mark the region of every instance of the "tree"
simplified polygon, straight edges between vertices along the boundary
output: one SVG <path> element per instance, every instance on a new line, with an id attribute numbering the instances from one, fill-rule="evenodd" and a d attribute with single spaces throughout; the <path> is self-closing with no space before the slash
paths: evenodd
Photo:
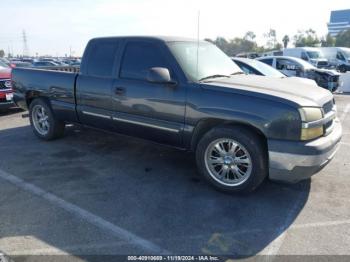
<path id="1" fill-rule="evenodd" d="M 288 42 L 289 44 L 290 39 L 288 35 L 285 35 L 282 40 L 284 48 L 287 48 L 288 46 Z"/>
<path id="2" fill-rule="evenodd" d="M 324 47 L 331 47 L 335 46 L 336 38 L 333 37 L 329 34 L 327 34 L 325 38 L 321 39 L 321 46 Z"/>
<path id="3" fill-rule="evenodd" d="M 5 54 L 4 50 L 0 50 L 0 58 L 2 58 L 6 55 Z"/>
<path id="4" fill-rule="evenodd" d="M 266 44 L 267 48 L 271 50 L 275 49 L 277 42 L 277 37 L 276 30 L 272 29 L 270 29 L 269 32 L 265 33 L 264 36 L 267 40 Z"/>
<path id="5" fill-rule="evenodd" d="M 321 42 L 318 37 L 315 30 L 311 29 L 304 31 L 298 31 L 298 32 L 294 37 L 294 43 L 296 47 L 312 47 L 319 46 Z"/>
<path id="6" fill-rule="evenodd" d="M 350 29 L 348 29 L 348 30 L 340 32 L 337 36 L 336 39 L 335 44 L 336 46 L 345 47 L 350 47 Z"/>
<path id="7" fill-rule="evenodd" d="M 244 40 L 251 41 L 251 42 L 255 41 L 256 35 L 254 32 L 250 31 L 248 31 L 243 38 Z"/>

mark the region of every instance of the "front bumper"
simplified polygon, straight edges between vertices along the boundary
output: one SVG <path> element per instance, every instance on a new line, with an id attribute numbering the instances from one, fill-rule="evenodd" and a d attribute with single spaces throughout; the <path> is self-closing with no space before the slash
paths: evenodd
<path id="1" fill-rule="evenodd" d="M 327 165 L 334 156 L 339 146 L 342 134 L 342 128 L 339 120 L 336 118 L 334 128 L 332 132 L 326 136 L 311 141 L 303 142 L 272 140 L 268 140 L 269 154 L 269 176 L 271 180 L 275 180 L 293 183 L 310 177 Z"/>
<path id="2" fill-rule="evenodd" d="M 6 97 L 6 95 L 10 94 L 14 94 L 12 92 L 12 90 L 1 90 L 0 93 L 0 109 L 2 110 L 7 109 L 14 106 L 14 104 L 13 100 L 8 100 Z"/>

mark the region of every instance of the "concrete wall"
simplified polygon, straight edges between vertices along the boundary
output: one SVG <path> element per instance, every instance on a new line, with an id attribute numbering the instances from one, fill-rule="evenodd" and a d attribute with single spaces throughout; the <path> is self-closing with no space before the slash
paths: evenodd
<path id="1" fill-rule="evenodd" d="M 343 83 L 343 86 L 338 89 L 339 92 L 350 92 L 350 72 L 349 72 L 342 74 L 340 77 L 340 81 L 344 82 Z"/>

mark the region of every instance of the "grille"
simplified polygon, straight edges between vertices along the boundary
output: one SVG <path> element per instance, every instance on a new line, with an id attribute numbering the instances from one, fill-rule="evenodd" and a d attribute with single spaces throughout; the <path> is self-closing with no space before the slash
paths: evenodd
<path id="1" fill-rule="evenodd" d="M 330 113 L 328 112 L 332 111 L 333 107 L 333 102 L 332 100 L 328 102 L 323 105 L 323 108 L 324 114 Z"/>
<path id="2" fill-rule="evenodd" d="M 325 135 L 327 135 L 332 132 L 334 125 L 333 127 L 334 122 L 334 119 L 332 119 L 325 123 L 324 124 Z M 322 106 L 325 115 L 330 112 L 334 109 L 334 104 L 333 100 L 331 100 L 323 105 L 323 108 Z"/>

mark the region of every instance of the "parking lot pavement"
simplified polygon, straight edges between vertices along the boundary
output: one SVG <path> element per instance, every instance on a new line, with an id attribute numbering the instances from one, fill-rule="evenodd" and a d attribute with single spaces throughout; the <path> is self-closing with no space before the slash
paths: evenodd
<path id="1" fill-rule="evenodd" d="M 64 138 L 50 142 L 40 141 L 33 135 L 27 120 L 21 118 L 22 112 L 14 111 L 0 117 L 0 250 L 8 255 L 71 254 L 84 261 L 82 254 L 153 254 L 158 252 L 176 254 L 214 254 L 240 256 L 252 256 L 258 254 L 329 254 L 350 254 L 350 172 L 350 95 L 336 95 L 339 116 L 342 120 L 344 136 L 339 150 L 334 160 L 316 176 L 309 180 L 293 185 L 282 185 L 267 181 L 253 194 L 242 196 L 222 194 L 212 189 L 197 175 L 193 155 L 133 138 L 128 138 L 75 127 L 69 127 Z"/>

